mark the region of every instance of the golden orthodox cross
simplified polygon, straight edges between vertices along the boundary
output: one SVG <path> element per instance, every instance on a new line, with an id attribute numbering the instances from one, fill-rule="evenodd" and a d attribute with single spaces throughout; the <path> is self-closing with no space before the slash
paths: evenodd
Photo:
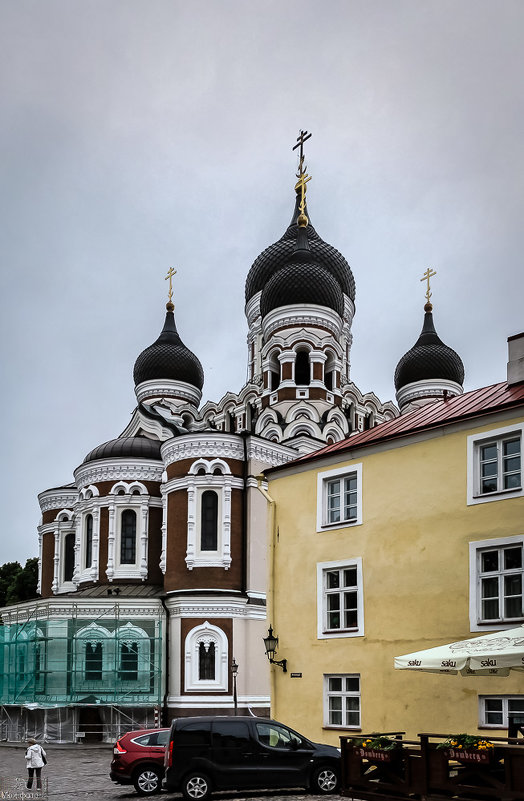
<path id="1" fill-rule="evenodd" d="M 297 144 L 292 148 L 295 150 L 300 147 L 299 162 L 299 169 L 297 173 L 297 178 L 301 178 L 299 177 L 306 172 L 303 169 L 304 156 L 303 149 L 304 144 L 310 137 L 311 139 L 312 134 L 302 130 L 301 129 L 299 137 L 297 137 Z"/>
<path id="2" fill-rule="evenodd" d="M 169 280 L 169 301 L 171 304 L 172 300 L 172 296 L 173 294 L 172 287 L 172 279 L 174 275 L 178 272 L 171 267 L 170 268 L 167 275 L 166 274 L 165 280 Z"/>
<path id="3" fill-rule="evenodd" d="M 436 275 L 436 271 L 432 270 L 432 268 L 428 268 L 421 279 L 420 278 L 421 282 L 427 281 L 426 299 L 429 304 L 432 293 L 430 290 L 430 278 Z"/>
<path id="4" fill-rule="evenodd" d="M 305 172 L 300 174 L 299 179 L 294 187 L 296 191 L 300 190 L 301 194 L 301 201 L 299 205 L 300 210 L 303 215 L 305 212 L 305 205 L 306 183 L 311 180 L 311 176 L 308 176 Z"/>

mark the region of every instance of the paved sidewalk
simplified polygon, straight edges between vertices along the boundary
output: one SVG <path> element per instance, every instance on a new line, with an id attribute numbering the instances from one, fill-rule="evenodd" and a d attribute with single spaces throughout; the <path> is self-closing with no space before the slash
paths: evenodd
<path id="1" fill-rule="evenodd" d="M 27 775 L 24 757 L 26 746 L 0 743 L 0 801 L 32 801 L 38 799 L 53 801 L 99 801 L 141 801 L 132 786 L 122 786 L 114 784 L 109 777 L 109 772 L 112 755 L 112 745 L 99 746 L 73 745 L 55 745 L 43 744 L 47 754 L 48 765 L 42 769 L 42 777 L 47 780 L 47 795 L 27 790 L 25 786 Z M 267 801 L 324 801 L 327 797 L 312 795 L 303 791 L 280 791 L 274 792 L 254 791 L 243 795 L 235 792 L 225 792 L 213 794 L 216 801 L 256 801 L 260 799 Z M 183 796 L 164 793 L 150 797 L 159 801 L 180 800 Z M 8 781 L 12 789 L 8 794 L 4 794 Z M 335 801 L 339 801 L 340 796 L 329 796 Z M 19 779 L 15 788 L 12 782 L 15 778 Z"/>

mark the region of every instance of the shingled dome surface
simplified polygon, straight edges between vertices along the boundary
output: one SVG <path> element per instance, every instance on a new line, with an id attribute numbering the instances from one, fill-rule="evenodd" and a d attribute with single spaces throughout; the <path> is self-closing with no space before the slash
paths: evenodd
<path id="1" fill-rule="evenodd" d="M 443 343 L 438 336 L 435 330 L 431 311 L 426 311 L 423 328 L 420 336 L 415 344 L 398 362 L 395 372 L 394 383 L 397 391 L 408 384 L 424 380 L 447 380 L 452 381 L 462 386 L 464 379 L 464 367 L 461 358 L 454 350 Z"/>
<path id="2" fill-rule="evenodd" d="M 102 444 L 95 448 L 83 459 L 83 464 L 101 459 L 112 458 L 129 458 L 160 459 L 160 449 L 162 444 L 160 441 L 141 436 L 134 437 L 125 437 L 117 438 Z"/>
<path id="3" fill-rule="evenodd" d="M 296 247 L 299 229 L 297 223 L 299 213 L 297 196 L 297 201 L 293 218 L 284 235 L 276 242 L 264 250 L 254 262 L 247 276 L 245 287 L 245 294 L 246 302 L 263 289 L 273 274 L 289 262 Z M 353 301 L 355 300 L 355 282 L 349 264 L 338 250 L 321 239 L 310 223 L 306 229 L 309 247 L 313 260 L 328 271 L 337 281 L 342 291 Z"/>
<path id="4" fill-rule="evenodd" d="M 134 381 L 136 386 L 146 381 L 155 380 L 171 380 L 183 382 L 196 387 L 201 391 L 204 380 L 204 374 L 200 361 L 182 342 L 176 328 L 173 311 L 167 311 L 165 325 L 158 339 L 138 356 L 134 368 Z"/>
<path id="5" fill-rule="evenodd" d="M 342 291 L 336 279 L 322 266 L 313 262 L 291 262 L 273 274 L 266 284 L 261 297 L 261 313 L 263 317 L 271 310 L 285 306 L 297 304 L 311 304 L 325 306 L 332 309 L 342 316 L 344 308 L 344 303 Z"/>

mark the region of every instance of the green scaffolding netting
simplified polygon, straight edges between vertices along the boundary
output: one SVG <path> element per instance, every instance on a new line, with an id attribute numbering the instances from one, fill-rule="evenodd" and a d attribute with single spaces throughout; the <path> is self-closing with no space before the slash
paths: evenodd
<path id="1" fill-rule="evenodd" d="M 92 618 L 77 616 L 74 609 L 70 618 L 57 618 L 41 609 L 28 619 L 0 627 L 0 704 L 46 707 L 70 705 L 113 704 L 132 706 L 149 706 L 159 704 L 162 696 L 162 621 L 159 613 L 145 618 L 122 618 L 116 609 Z"/>

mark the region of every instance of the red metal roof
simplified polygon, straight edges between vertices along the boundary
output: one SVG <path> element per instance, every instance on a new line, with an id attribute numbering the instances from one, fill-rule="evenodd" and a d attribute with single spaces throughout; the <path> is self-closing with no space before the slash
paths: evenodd
<path id="1" fill-rule="evenodd" d="M 504 382 L 482 388 L 445 400 L 429 404 L 413 412 L 382 423 L 371 429 L 351 436 L 339 442 L 334 443 L 302 457 L 284 466 L 315 460 L 325 456 L 352 450 L 376 443 L 399 438 L 421 431 L 430 429 L 473 417 L 496 412 L 508 408 L 520 406 L 524 403 L 524 383 L 512 386 Z M 283 468 L 274 468 L 267 473 Z"/>

